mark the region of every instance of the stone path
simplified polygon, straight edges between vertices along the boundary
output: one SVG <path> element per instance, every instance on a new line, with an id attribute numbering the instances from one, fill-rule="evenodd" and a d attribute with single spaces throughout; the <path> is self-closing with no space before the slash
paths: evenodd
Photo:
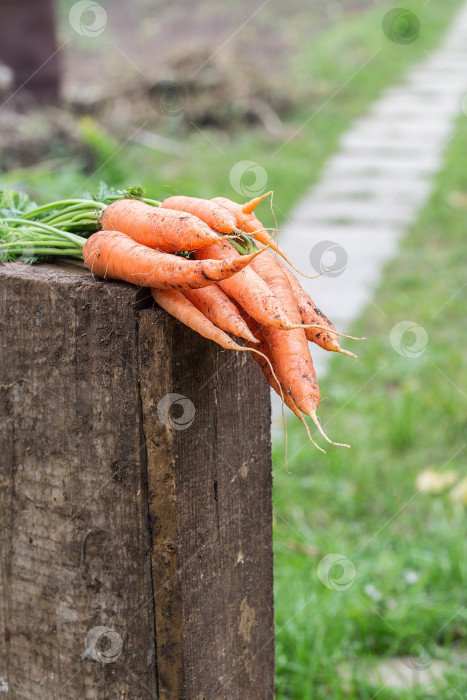
<path id="1" fill-rule="evenodd" d="M 281 234 L 280 241 L 295 264 L 307 274 L 326 269 L 334 271 L 315 280 L 301 279 L 302 284 L 339 329 L 345 332 L 371 299 L 372 292 L 379 280 L 383 264 L 396 253 L 398 240 L 416 218 L 431 193 L 434 177 L 442 163 L 444 150 L 455 133 L 455 125 L 463 110 L 467 115 L 467 4 L 458 14 L 439 47 L 410 69 L 401 84 L 390 88 L 372 105 L 367 114 L 356 121 L 341 139 L 339 150 L 327 163 L 319 183 L 312 188 L 296 208 Z M 324 374 L 328 354 L 316 347 L 314 355 L 318 377 Z M 346 340 L 345 345 L 358 353 L 355 342 Z M 274 401 L 274 414 L 278 415 L 278 402 Z"/>

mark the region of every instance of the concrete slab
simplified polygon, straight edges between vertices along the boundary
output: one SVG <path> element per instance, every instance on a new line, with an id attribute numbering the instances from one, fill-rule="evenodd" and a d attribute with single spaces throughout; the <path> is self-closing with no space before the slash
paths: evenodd
<path id="1" fill-rule="evenodd" d="M 440 153 L 436 151 L 430 153 L 426 153 L 417 158 L 397 156 L 392 157 L 388 156 L 354 155 L 344 152 L 336 156 L 329 161 L 323 172 L 323 176 L 332 178 L 337 174 L 344 172 L 348 173 L 349 177 L 355 174 L 367 174 L 371 173 L 385 176 L 389 173 L 395 173 L 403 175 L 436 172 L 439 168 L 441 157 Z"/>
<path id="2" fill-rule="evenodd" d="M 300 279 L 302 285 L 342 332 L 348 330 L 352 322 L 370 301 L 386 261 L 396 254 L 399 239 L 415 219 L 429 197 L 434 179 L 442 163 L 443 152 L 453 133 L 456 120 L 462 112 L 462 102 L 467 93 L 467 3 L 461 9 L 447 33 L 440 48 L 429 53 L 425 59 L 409 69 L 403 82 L 390 88 L 372 105 L 367 114 L 356 120 L 341 140 L 340 150 L 324 167 L 320 181 L 299 203 L 280 235 L 281 245 L 295 264 L 307 274 L 314 274 L 324 268 L 332 271 L 314 280 Z M 312 351 L 318 376 L 323 376 L 330 355 L 313 346 Z M 280 416 L 279 401 L 273 401 L 273 411 L 276 418 Z"/>

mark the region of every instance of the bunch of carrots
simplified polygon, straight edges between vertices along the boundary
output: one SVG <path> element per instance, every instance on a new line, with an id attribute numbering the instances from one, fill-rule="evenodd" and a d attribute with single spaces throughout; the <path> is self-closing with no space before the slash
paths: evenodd
<path id="1" fill-rule="evenodd" d="M 28 245 L 34 247 L 29 261 L 49 259 L 57 254 L 81 258 L 92 273 L 102 278 L 120 280 L 149 288 L 157 304 L 190 328 L 228 350 L 251 352 L 271 386 L 306 428 L 309 439 L 322 451 L 312 438 L 303 414 L 310 416 L 323 438 L 335 445 L 326 435 L 317 416 L 320 394 L 309 346 L 309 341 L 329 351 L 356 356 L 340 347 L 337 330 L 302 288 L 291 267 L 296 270 L 254 213 L 256 207 L 270 192 L 242 205 L 222 196 L 210 200 L 184 196 L 172 196 L 162 202 L 144 199 L 139 189 L 127 190 L 125 198 L 111 197 L 102 202 L 91 199 L 72 199 L 17 211 L 12 206 L 6 211 L 0 206 L 0 260 L 14 259 L 24 255 Z"/>

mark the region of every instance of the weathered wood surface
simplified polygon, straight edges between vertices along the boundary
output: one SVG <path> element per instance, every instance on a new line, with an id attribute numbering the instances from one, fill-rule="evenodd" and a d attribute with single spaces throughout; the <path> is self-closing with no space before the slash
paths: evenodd
<path id="1" fill-rule="evenodd" d="M 164 698 L 216 699 L 273 698 L 273 646 L 271 496 L 268 391 L 254 362 L 245 354 L 223 352 L 140 298 L 143 294 L 129 285 L 98 281 L 77 267 L 7 265 L 0 268 L 1 299 L 0 412 L 2 422 L 0 484 L 0 688 L 7 688 L 9 698 L 129 699 Z M 168 394 L 182 395 L 167 415 Z"/>

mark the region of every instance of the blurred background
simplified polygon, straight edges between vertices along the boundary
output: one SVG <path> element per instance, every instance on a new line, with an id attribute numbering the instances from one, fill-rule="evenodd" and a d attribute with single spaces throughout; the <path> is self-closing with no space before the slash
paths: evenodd
<path id="1" fill-rule="evenodd" d="M 321 281 L 316 302 L 329 316 L 333 310 L 347 333 L 368 338 L 364 343 L 344 343 L 359 355 L 358 364 L 340 355 L 319 366 L 323 422 L 333 438 L 352 443 L 352 450 L 330 447 L 324 456 L 308 443 L 301 427 L 288 418 L 288 461 L 291 474 L 286 472 L 283 430 L 274 427 L 276 625 L 277 629 L 277 697 L 285 700 L 467 698 L 467 558 L 466 554 L 467 456 L 467 354 L 465 340 L 465 311 L 467 300 L 467 249 L 465 231 L 467 201 L 467 101 L 456 96 L 449 123 L 439 146 L 422 207 L 410 209 L 386 258 L 370 253 L 350 272 Z M 203 197 L 226 196 L 241 202 L 267 190 L 274 190 L 274 214 L 283 233 L 282 245 L 309 276 L 316 269 L 310 250 L 325 237 L 319 229 L 308 229 L 309 245 L 303 249 L 291 228 L 312 187 L 323 180 L 329 160 L 341 151 L 343 137 L 386 91 L 403 82 L 408 72 L 432 58 L 463 8 L 462 0 L 408 2 L 401 11 L 390 2 L 369 0 L 276 0 L 215 3 L 210 0 L 78 2 L 39 0 L 0 0 L 0 187 L 25 190 L 39 203 L 96 191 L 101 181 L 116 187 L 138 184 L 155 200 L 177 193 Z M 425 138 L 427 146 L 442 121 L 448 71 L 429 74 L 431 101 L 411 126 L 414 137 L 430 123 L 434 129 Z M 368 271 L 372 271 L 365 294 L 348 316 L 338 313 Z M 459 48 L 453 59 L 467 89 L 467 63 Z M 257 213 L 267 227 L 276 223 L 269 204 L 263 203 Z M 406 162 L 421 157 L 404 142 L 399 145 Z M 391 185 L 391 165 L 383 164 L 382 189 Z M 379 225 L 392 227 L 391 205 L 379 217 Z"/>

